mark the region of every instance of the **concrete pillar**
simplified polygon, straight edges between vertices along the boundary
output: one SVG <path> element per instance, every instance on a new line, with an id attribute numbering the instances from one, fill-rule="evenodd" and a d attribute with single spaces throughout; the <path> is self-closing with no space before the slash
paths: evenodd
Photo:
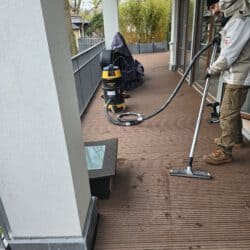
<path id="1" fill-rule="evenodd" d="M 111 45 L 113 40 L 114 35 L 119 31 L 119 27 L 118 10 L 118 1 L 116 0 L 104 0 L 102 1 L 103 9 L 104 29 L 105 41 L 106 49 L 111 49 Z"/>
<path id="2" fill-rule="evenodd" d="M 178 24 L 179 16 L 178 18 L 179 6 L 179 0 L 173 0 L 172 5 L 172 10 L 171 29 L 171 41 L 169 42 L 170 56 L 169 70 L 173 71 L 177 70 L 177 44 L 178 28 Z"/>
<path id="3" fill-rule="evenodd" d="M 82 249 L 91 249 L 93 234 L 97 218 L 95 200 L 90 194 L 88 175 L 83 148 L 83 142 L 69 47 L 64 14 L 64 1 L 60 0 L 1 0 L 0 7 L 0 42 L 1 46 L 0 67 L 1 84 L 0 93 L 0 112 L 1 116 L 0 129 L 0 195 L 4 212 L 3 220 L 9 225 L 8 231 L 12 250 Z"/>

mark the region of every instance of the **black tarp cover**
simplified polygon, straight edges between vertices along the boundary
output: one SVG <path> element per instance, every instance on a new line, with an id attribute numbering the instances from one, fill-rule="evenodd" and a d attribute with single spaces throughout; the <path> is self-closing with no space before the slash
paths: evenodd
<path id="1" fill-rule="evenodd" d="M 124 80 L 124 86 L 125 90 L 132 90 L 141 85 L 143 82 L 144 69 L 141 63 L 134 59 L 131 53 L 130 52 L 125 40 L 123 36 L 118 32 L 114 36 L 113 40 L 112 45 L 111 47 L 112 51 L 113 64 L 117 66 L 121 69 L 123 78 Z"/>

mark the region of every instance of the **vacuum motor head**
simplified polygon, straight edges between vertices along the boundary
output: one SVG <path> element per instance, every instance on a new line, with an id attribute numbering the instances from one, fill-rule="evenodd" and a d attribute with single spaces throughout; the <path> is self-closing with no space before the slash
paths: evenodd
<path id="1" fill-rule="evenodd" d="M 108 65 L 103 68 L 102 75 L 102 79 L 109 80 L 113 80 L 119 78 L 121 78 L 121 72 L 119 68 L 119 67 L 112 65 L 114 64 L 110 64 Z"/>

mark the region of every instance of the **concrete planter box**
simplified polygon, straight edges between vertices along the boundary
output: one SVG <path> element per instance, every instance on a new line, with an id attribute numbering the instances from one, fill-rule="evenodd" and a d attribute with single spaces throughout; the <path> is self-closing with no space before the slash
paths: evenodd
<path id="1" fill-rule="evenodd" d="M 144 43 L 128 44 L 128 46 L 132 54 L 136 54 L 149 53 L 163 52 L 168 51 L 168 42 L 166 41 L 162 41 L 164 42 L 148 43 Z"/>

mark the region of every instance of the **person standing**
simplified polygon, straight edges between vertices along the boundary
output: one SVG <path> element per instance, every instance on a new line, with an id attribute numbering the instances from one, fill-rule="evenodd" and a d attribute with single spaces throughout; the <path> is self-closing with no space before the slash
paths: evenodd
<path id="1" fill-rule="evenodd" d="M 231 162 L 233 161 L 232 152 L 234 145 L 242 143 L 242 123 L 240 111 L 245 101 L 250 85 L 250 5 L 248 0 L 207 0 L 207 4 L 208 8 L 214 16 L 224 15 L 225 18 L 230 18 L 220 33 L 221 35 L 221 50 L 218 58 L 217 59 L 208 70 L 208 75 L 222 74 L 223 79 L 225 86 L 225 90 L 221 105 L 220 116 L 221 136 L 216 139 L 217 149 L 213 152 L 204 156 L 204 161 L 209 164 L 218 165 Z"/>

